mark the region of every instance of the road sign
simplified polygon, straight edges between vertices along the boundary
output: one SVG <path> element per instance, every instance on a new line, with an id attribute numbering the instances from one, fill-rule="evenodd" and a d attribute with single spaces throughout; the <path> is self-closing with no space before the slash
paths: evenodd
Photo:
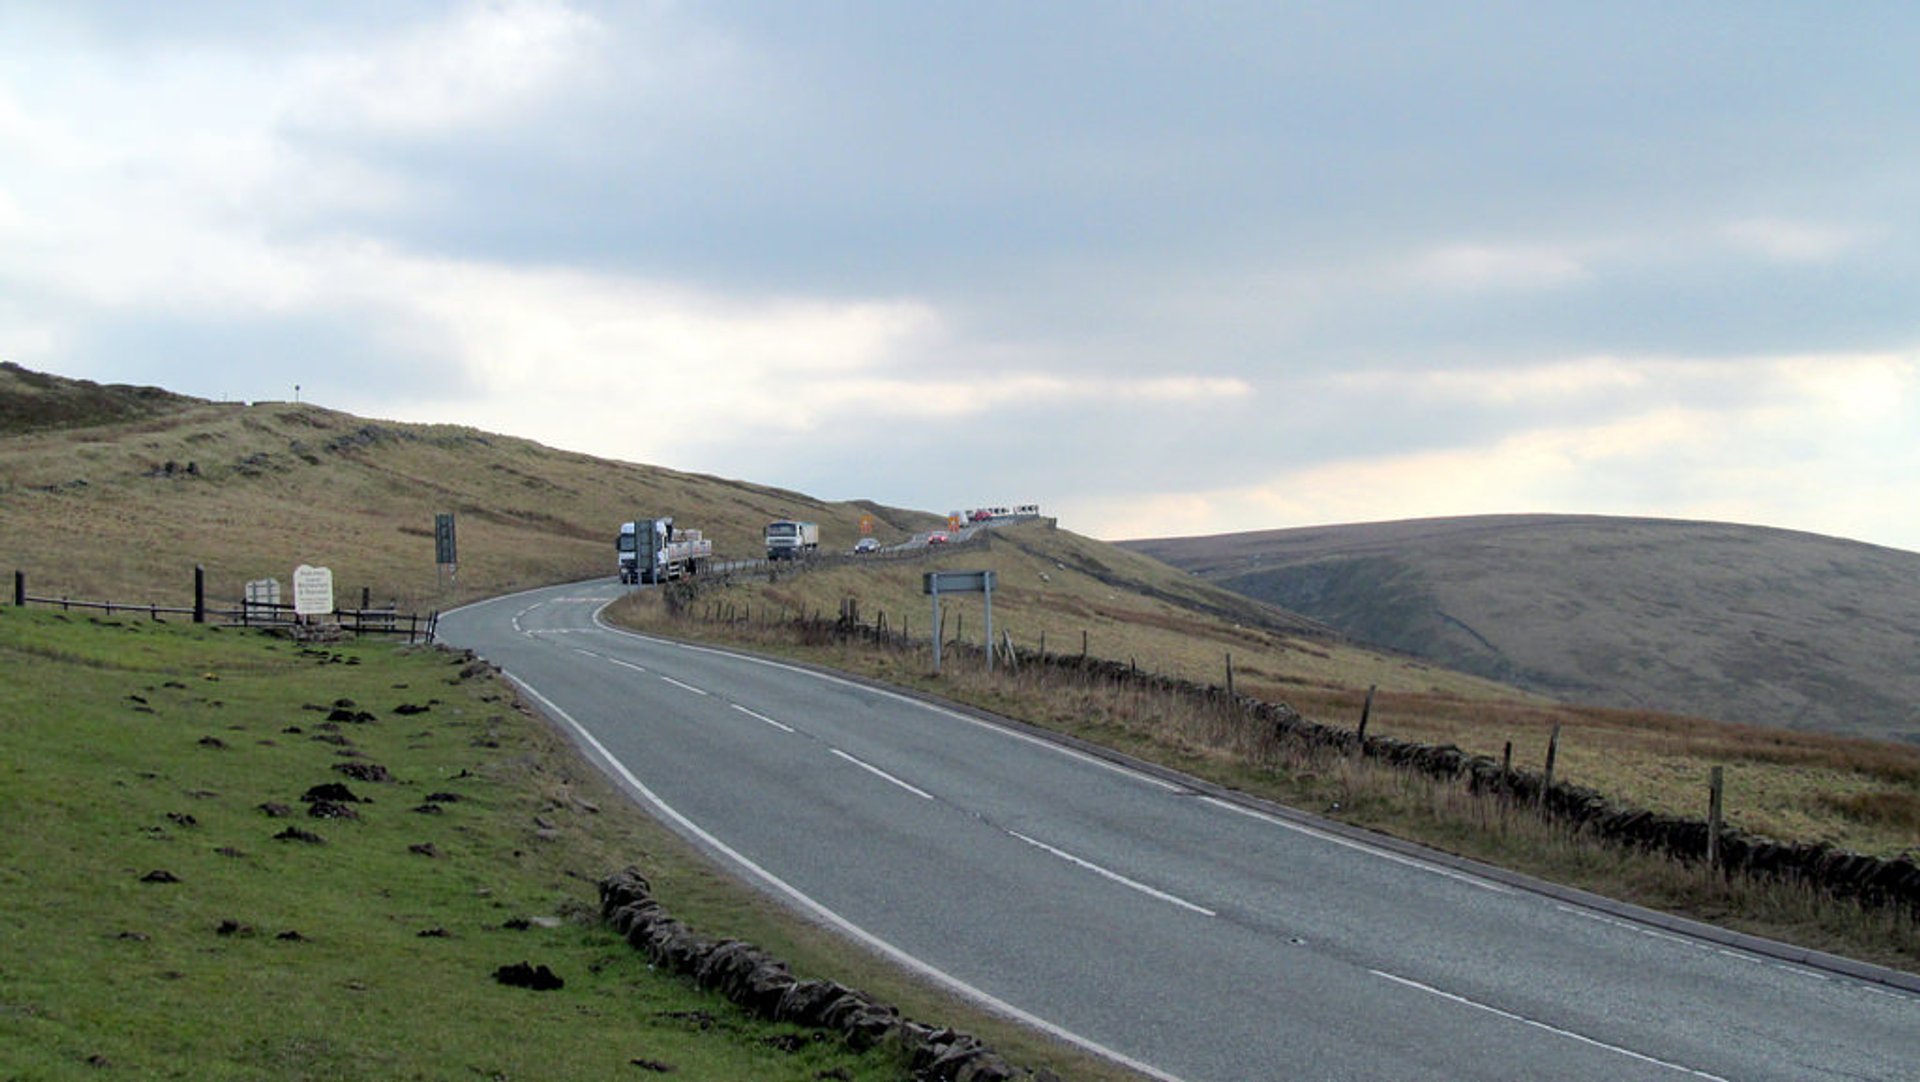
<path id="1" fill-rule="evenodd" d="M 990 592 L 995 584 L 995 572 L 991 570 L 973 571 L 940 571 L 926 572 L 923 577 L 923 593 L 930 595 L 971 592 Z"/>
<path id="2" fill-rule="evenodd" d="M 944 593 L 983 592 L 986 632 L 987 669 L 991 673 L 993 665 L 992 598 L 996 577 L 993 570 L 970 571 L 936 571 L 923 573 L 923 592 L 932 598 L 933 657 L 935 674 L 940 671 L 942 656 L 942 627 L 939 610 L 939 598 Z"/>
<path id="3" fill-rule="evenodd" d="M 293 574 L 294 611 L 301 616 L 324 615 L 333 612 L 335 608 L 333 597 L 333 577 L 330 568 L 302 565 L 296 568 Z"/>
<path id="4" fill-rule="evenodd" d="M 872 535 L 876 524 L 874 515 L 870 513 L 864 513 L 860 516 L 858 526 L 859 532 L 863 535 Z"/>
<path id="5" fill-rule="evenodd" d="M 455 517 L 453 513 L 441 513 L 436 515 L 435 531 L 436 549 L 436 562 L 441 565 L 449 565 L 458 564 L 455 537 Z"/>

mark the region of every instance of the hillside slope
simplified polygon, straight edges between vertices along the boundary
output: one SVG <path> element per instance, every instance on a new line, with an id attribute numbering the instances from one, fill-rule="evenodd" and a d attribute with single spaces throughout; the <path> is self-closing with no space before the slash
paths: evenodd
<path id="1" fill-rule="evenodd" d="M 1728 524 L 1589 516 L 1486 516 L 1298 529 L 1122 543 L 1235 591 L 1309 615 L 1355 637 L 1558 697 L 1606 705 L 1662 710 L 1764 725 L 1920 741 L 1920 667 L 1912 663 L 1920 632 L 1920 554 L 1798 532 Z"/>
<path id="2" fill-rule="evenodd" d="M 617 523 L 642 514 L 675 516 L 681 526 L 702 528 L 723 558 L 760 555 L 763 524 L 783 516 L 818 520 L 826 546 L 851 547 L 863 512 L 874 514 L 881 539 L 894 540 L 943 521 L 932 515 L 860 503 L 838 503 L 734 480 L 598 459 L 463 427 L 372 421 L 305 403 L 213 403 L 160 391 L 61 379 L 7 366 L 0 380 L 0 522 L 0 566 L 24 572 L 32 595 L 177 603 L 190 599 L 193 564 L 204 564 L 212 597 L 237 600 L 249 579 L 289 576 L 300 563 L 332 567 L 340 603 L 357 604 L 363 588 L 375 602 L 425 610 L 519 587 L 611 572 Z M 434 516 L 454 512 L 460 564 L 451 582 L 435 564 Z"/>

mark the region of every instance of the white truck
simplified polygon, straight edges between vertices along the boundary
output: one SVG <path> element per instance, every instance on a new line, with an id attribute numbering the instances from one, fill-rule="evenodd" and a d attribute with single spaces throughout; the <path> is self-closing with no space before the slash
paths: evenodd
<path id="1" fill-rule="evenodd" d="M 616 543 L 617 570 L 622 584 L 660 583 L 696 574 L 701 562 L 712 559 L 712 542 L 704 539 L 698 529 L 675 529 L 672 517 L 646 518 L 622 524 Z"/>
<path id="2" fill-rule="evenodd" d="M 769 523 L 765 530 L 766 557 L 770 560 L 803 558 L 817 552 L 819 545 L 819 528 L 817 523 L 791 520 L 780 520 Z"/>

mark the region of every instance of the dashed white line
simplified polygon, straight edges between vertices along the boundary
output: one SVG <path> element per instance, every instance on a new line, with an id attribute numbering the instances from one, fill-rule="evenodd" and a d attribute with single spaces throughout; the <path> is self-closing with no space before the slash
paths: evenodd
<path id="1" fill-rule="evenodd" d="M 1414 980 L 1376 969 L 1368 971 L 1380 978 L 1465 1006 L 1639 1061 L 1714 1082 L 1730 1082 L 1723 1077 L 1624 1048 L 1439 989 Z"/>
<path id="2" fill-rule="evenodd" d="M 648 788 L 581 723 L 529 684 L 508 673 L 507 677 L 572 729 L 628 787 L 680 829 L 838 929 L 908 969 L 947 986 L 972 1001 L 1161 1082 L 1183 1082 L 1178 1077 L 1076 1033 L 988 993 L 928 963 L 859 926 L 738 852 L 692 821 Z"/>
<path id="3" fill-rule="evenodd" d="M 656 674 L 663 681 L 687 691 L 698 695 L 705 696 L 711 694 L 705 690 L 664 675 Z"/>
<path id="4" fill-rule="evenodd" d="M 1159 890 L 1016 831 L 1008 830 L 1008 835 L 1084 869 L 1095 873 L 1127 887 L 1155 898 L 1208 917 L 1217 917 L 1216 912 L 1166 892 Z"/>
<path id="5" fill-rule="evenodd" d="M 765 716 L 738 704 L 729 704 L 733 709 L 749 716 L 787 733 L 795 733 L 794 728 L 769 717 Z"/>
<path id="6" fill-rule="evenodd" d="M 608 657 L 604 660 L 606 660 L 615 665 L 626 668 L 641 673 L 647 673 L 649 670 L 637 664 L 616 658 Z"/>
<path id="7" fill-rule="evenodd" d="M 745 663 L 770 667 L 896 701 L 914 708 L 937 714 L 1026 743 L 1043 750 L 1058 754 L 1168 792 L 1185 793 L 1187 787 L 1081 751 L 957 712 L 913 697 L 778 661 L 706 646 L 655 637 L 606 623 L 597 610 L 592 616 L 596 625 L 603 630 L 682 650 L 724 657 Z"/>
<path id="8" fill-rule="evenodd" d="M 866 771 L 923 799 L 934 800 L 932 795 L 880 769 L 838 749 L 829 749 L 832 754 Z"/>

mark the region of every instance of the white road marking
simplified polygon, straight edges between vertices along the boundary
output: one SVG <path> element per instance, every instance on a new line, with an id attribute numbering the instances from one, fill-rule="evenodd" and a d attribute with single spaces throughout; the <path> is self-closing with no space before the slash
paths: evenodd
<path id="1" fill-rule="evenodd" d="M 722 649 L 654 637 L 606 623 L 597 610 L 593 616 L 595 623 L 604 630 L 617 634 L 632 636 L 654 644 L 725 657 L 734 660 L 773 668 L 897 701 L 912 707 L 973 725 L 1129 778 L 1167 792 L 1188 792 L 1186 787 L 1054 742 L 1020 732 L 899 693 L 773 660 L 745 655 Z"/>
<path id="2" fill-rule="evenodd" d="M 1495 1007 L 1406 978 L 1376 969 L 1369 972 L 1386 980 L 1459 1004 L 1639 1061 L 1714 1082 L 1730 1082 L 1723 1077 L 1660 1059 Z"/>
<path id="3" fill-rule="evenodd" d="M 1300 833 L 1375 856 L 1390 861 L 1445 877 L 1492 892 L 1507 894 L 1513 893 L 1512 888 L 1467 874 L 1372 846 L 1303 824 L 1297 823 L 1209 796 L 1202 796 L 1200 800 L 1214 806 Z"/>
<path id="4" fill-rule="evenodd" d="M 868 772 L 921 798 L 928 800 L 935 799 L 932 795 L 880 769 L 838 749 L 828 749 L 832 754 Z"/>
<path id="5" fill-rule="evenodd" d="M 606 660 L 612 664 L 632 670 L 641 673 L 647 673 L 649 670 L 639 665 L 617 658 L 607 657 Z"/>
<path id="6" fill-rule="evenodd" d="M 698 695 L 705 696 L 711 694 L 705 690 L 664 675 L 656 674 L 663 681 L 690 692 Z"/>
<path id="7" fill-rule="evenodd" d="M 1183 1082 L 1182 1079 L 1069 1030 L 977 988 L 866 931 L 735 850 L 693 822 L 649 789 L 585 727 L 545 695 L 510 673 L 505 676 L 575 732 L 630 789 L 681 830 L 850 937 L 908 969 L 940 983 L 989 1010 L 997 1012 L 1160 1082 Z"/>
<path id="8" fill-rule="evenodd" d="M 790 734 L 796 732 L 794 728 L 738 704 L 729 704 L 733 709 Z"/>
<path id="9" fill-rule="evenodd" d="M 1082 868 L 1088 870 L 1139 892 L 1208 917 L 1217 917 L 1216 912 L 1171 894 L 1159 890 L 1016 831 L 1008 830 L 1008 834 L 1015 838 Z"/>

